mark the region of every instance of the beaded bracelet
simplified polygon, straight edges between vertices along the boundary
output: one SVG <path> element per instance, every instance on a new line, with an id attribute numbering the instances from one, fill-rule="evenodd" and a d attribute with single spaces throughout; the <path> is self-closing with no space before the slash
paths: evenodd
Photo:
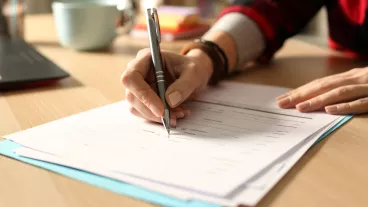
<path id="1" fill-rule="evenodd" d="M 199 49 L 205 53 L 209 56 L 212 62 L 213 68 L 213 72 L 209 82 L 209 84 L 214 85 L 216 85 L 221 78 L 227 75 L 227 69 L 228 67 L 227 62 L 227 58 L 224 52 L 214 43 L 209 41 L 203 40 L 195 40 L 195 41 L 187 45 L 182 49 L 180 53 L 184 55 L 188 53 L 191 50 L 195 49 Z"/>

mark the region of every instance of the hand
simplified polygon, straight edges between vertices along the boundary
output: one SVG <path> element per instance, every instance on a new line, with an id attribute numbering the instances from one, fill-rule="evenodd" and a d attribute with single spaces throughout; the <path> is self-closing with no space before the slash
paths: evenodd
<path id="1" fill-rule="evenodd" d="M 368 67 L 366 68 L 355 69 L 339 74 L 330 76 L 320 79 L 318 79 L 307 84 L 277 98 L 278 105 L 282 108 L 289 108 L 294 107 L 301 112 L 309 112 L 324 109 L 327 113 L 336 115 L 349 114 L 359 114 L 368 112 Z"/>
<path id="2" fill-rule="evenodd" d="M 162 51 L 162 55 L 166 82 L 168 87 L 165 94 L 167 102 L 171 108 L 171 113 L 170 126 L 176 127 L 176 118 L 182 118 L 189 115 L 190 111 L 179 106 L 189 98 L 193 96 L 202 89 L 206 87 L 208 81 L 212 74 L 212 63 L 209 57 L 199 50 L 192 50 L 186 56 Z M 136 58 L 129 62 L 126 69 L 121 78 L 122 83 L 126 89 L 126 98 L 130 105 L 130 110 L 132 114 L 145 119 L 157 122 L 161 122 L 161 117 L 163 116 L 164 108 L 163 104 L 156 91 L 156 82 L 149 49 L 143 49 L 137 53 Z"/>

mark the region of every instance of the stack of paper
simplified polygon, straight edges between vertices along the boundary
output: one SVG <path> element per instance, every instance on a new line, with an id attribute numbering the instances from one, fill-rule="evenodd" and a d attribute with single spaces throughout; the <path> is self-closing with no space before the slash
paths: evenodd
<path id="1" fill-rule="evenodd" d="M 287 91 L 287 89 L 265 86 L 224 82 L 217 88 L 208 90 L 197 100 L 186 104 L 193 111 L 191 116 L 178 122 L 177 126 L 169 137 L 161 125 L 147 122 L 128 114 L 125 102 L 120 102 L 85 112 L 27 130 L 6 136 L 6 138 L 21 145 L 15 152 L 22 156 L 76 168 L 129 183 L 184 200 L 198 200 L 219 205 L 233 206 L 241 204 L 254 206 L 295 163 L 318 138 L 345 118 L 341 116 L 334 116 L 321 113 L 302 114 L 292 109 L 288 110 L 278 109 L 275 103 L 275 97 Z"/>

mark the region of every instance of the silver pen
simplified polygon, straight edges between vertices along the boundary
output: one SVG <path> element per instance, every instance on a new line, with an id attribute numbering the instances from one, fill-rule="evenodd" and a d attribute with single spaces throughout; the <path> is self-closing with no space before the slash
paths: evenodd
<path id="1" fill-rule="evenodd" d="M 150 8 L 146 10 L 146 16 L 148 32 L 152 59 L 154 67 L 158 90 L 159 95 L 164 105 L 164 114 L 162 118 L 162 122 L 169 135 L 170 133 L 170 111 L 167 103 L 165 97 L 166 88 L 165 87 L 165 81 L 163 67 L 162 58 L 160 50 L 160 46 L 161 38 L 159 20 L 156 8 Z"/>

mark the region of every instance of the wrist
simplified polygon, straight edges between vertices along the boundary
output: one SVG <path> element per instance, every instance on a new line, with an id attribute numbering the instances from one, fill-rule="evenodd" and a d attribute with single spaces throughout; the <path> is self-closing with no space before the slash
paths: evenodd
<path id="1" fill-rule="evenodd" d="M 220 79 L 224 78 L 227 74 L 227 70 L 226 61 L 221 55 L 221 53 L 217 51 L 215 47 L 200 40 L 194 42 L 184 46 L 180 52 L 181 54 L 188 55 L 189 51 L 191 55 L 186 57 L 195 57 L 194 59 L 199 66 L 199 72 L 201 73 L 204 71 L 207 76 L 211 75 L 207 81 L 207 83 L 211 85 L 216 85 Z M 204 74 L 198 74 L 202 76 Z"/>
<path id="2" fill-rule="evenodd" d="M 197 63 L 198 65 L 199 63 L 199 68 L 203 69 L 208 76 L 208 80 L 211 77 L 214 69 L 213 68 L 213 63 L 212 59 L 208 56 L 208 54 L 204 52 L 200 49 L 194 48 L 196 49 L 192 49 L 185 55 L 187 56 L 195 59 Z"/>

